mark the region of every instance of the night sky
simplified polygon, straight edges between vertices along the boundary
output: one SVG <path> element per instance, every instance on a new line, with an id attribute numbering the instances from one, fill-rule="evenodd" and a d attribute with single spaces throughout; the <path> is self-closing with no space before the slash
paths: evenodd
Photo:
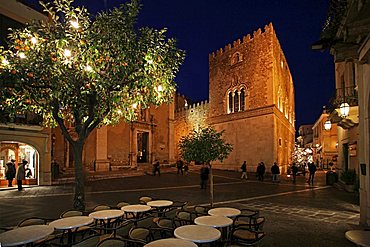
<path id="1" fill-rule="evenodd" d="M 180 70 L 176 80 L 178 84 L 178 91 L 196 101 L 208 99 L 208 54 L 248 34 L 252 35 L 254 31 L 272 22 L 283 50 L 288 62 L 295 86 L 296 118 L 296 129 L 302 124 L 314 123 L 322 112 L 322 107 L 328 104 L 329 98 L 333 96 L 335 91 L 333 57 L 327 52 L 311 51 L 311 44 L 318 40 L 328 9 L 329 1 L 321 0 L 140 0 L 143 6 L 138 21 L 138 26 L 147 26 L 159 29 L 164 27 L 168 28 L 167 36 L 176 38 L 178 42 L 178 47 L 186 51 L 186 59 Z M 109 9 L 126 1 L 122 0 L 76 0 L 74 5 L 83 5 L 87 7 L 90 13 L 95 13 L 101 10 Z M 28 2 L 38 2 L 32 0 Z"/>

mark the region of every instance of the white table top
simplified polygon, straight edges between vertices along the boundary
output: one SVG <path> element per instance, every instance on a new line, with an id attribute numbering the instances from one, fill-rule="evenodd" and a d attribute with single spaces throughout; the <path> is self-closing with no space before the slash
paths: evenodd
<path id="1" fill-rule="evenodd" d="M 233 208 L 222 207 L 218 208 L 214 208 L 209 210 L 208 213 L 209 215 L 218 216 L 233 217 L 237 216 L 241 214 L 241 211 L 239 209 Z"/>
<path id="2" fill-rule="evenodd" d="M 181 226 L 175 229 L 174 233 L 175 237 L 197 243 L 205 243 L 212 242 L 218 240 L 221 236 L 221 232 L 218 230 L 214 228 L 206 226 L 194 225 L 184 225 L 186 226 Z"/>
<path id="3" fill-rule="evenodd" d="M 208 226 L 213 227 L 224 227 L 232 225 L 233 221 L 232 219 L 222 216 L 201 216 L 194 219 L 194 223 L 198 225 Z"/>
<path id="4" fill-rule="evenodd" d="M 14 246 L 23 245 L 37 241 L 44 238 L 48 236 L 54 232 L 54 228 L 48 225 L 30 225 L 32 226 L 28 226 L 16 228 L 12 230 L 7 231 L 0 234 L 0 240 L 1 246 Z"/>
<path id="5" fill-rule="evenodd" d="M 134 213 L 143 212 L 149 211 L 151 208 L 150 206 L 146 205 L 136 204 L 138 205 L 130 205 L 124 206 L 120 209 L 126 212 Z"/>
<path id="6" fill-rule="evenodd" d="M 345 237 L 352 242 L 359 246 L 366 247 L 370 247 L 370 231 L 358 230 L 350 230 L 345 233 Z"/>
<path id="7" fill-rule="evenodd" d="M 90 217 L 86 216 L 75 216 L 73 217 L 69 217 L 63 218 L 50 222 L 49 225 L 59 230 L 67 230 L 77 228 L 83 226 L 89 225 L 89 224 L 93 223 L 94 219 Z"/>
<path id="8" fill-rule="evenodd" d="M 102 210 L 90 213 L 89 216 L 95 219 L 101 220 L 105 220 L 109 219 L 118 218 L 124 215 L 124 211 L 115 209 L 112 210 Z"/>
<path id="9" fill-rule="evenodd" d="M 155 200 L 147 202 L 147 205 L 154 207 L 167 207 L 173 205 L 173 202 L 169 200 Z"/>
<path id="10" fill-rule="evenodd" d="M 166 239 L 162 239 L 150 242 L 143 247 L 172 247 L 176 246 L 177 247 L 196 247 L 198 246 L 194 243 L 193 242 L 181 239 L 172 238 L 168 238 Z"/>

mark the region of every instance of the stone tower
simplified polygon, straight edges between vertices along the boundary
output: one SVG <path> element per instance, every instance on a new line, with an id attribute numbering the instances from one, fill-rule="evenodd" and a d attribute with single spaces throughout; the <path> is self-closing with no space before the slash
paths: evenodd
<path id="1" fill-rule="evenodd" d="M 259 162 L 264 161 L 268 168 L 275 160 L 285 170 L 291 159 L 291 155 L 294 145 L 294 137 L 295 133 L 294 124 L 295 120 L 294 91 L 293 82 L 287 62 L 271 22 L 262 32 L 260 28 L 250 36 L 249 34 L 226 46 L 209 55 L 209 110 L 207 116 L 207 122 L 217 130 L 225 130 L 224 138 L 233 145 L 234 149 L 227 160 L 221 166 L 239 166 L 245 159 L 251 170 L 255 172 L 255 167 Z"/>

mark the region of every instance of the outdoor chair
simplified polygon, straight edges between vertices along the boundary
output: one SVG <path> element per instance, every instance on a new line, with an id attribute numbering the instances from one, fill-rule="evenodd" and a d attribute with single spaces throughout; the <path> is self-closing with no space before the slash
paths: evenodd
<path id="1" fill-rule="evenodd" d="M 174 220 L 177 226 L 181 226 L 186 225 L 193 224 L 194 217 L 192 212 L 187 211 L 183 210 L 181 210 L 176 213 L 176 216 Z"/>
<path id="2" fill-rule="evenodd" d="M 123 202 L 118 202 L 116 206 L 117 209 L 120 209 L 124 206 L 131 205 L 127 202 L 121 201 Z"/>
<path id="3" fill-rule="evenodd" d="M 243 246 L 251 246 L 255 245 L 263 239 L 265 235 L 265 233 L 260 231 L 253 231 L 245 228 L 239 227 L 241 228 L 236 228 L 232 229 L 231 236 L 231 244 L 239 244 Z"/>
<path id="4" fill-rule="evenodd" d="M 236 217 L 233 223 L 233 228 L 240 228 L 238 227 L 246 228 L 250 230 L 259 231 L 263 229 L 263 226 L 265 222 L 265 217 L 260 216 L 256 217 L 249 215 L 240 215 Z"/>
<path id="5" fill-rule="evenodd" d="M 60 216 L 60 218 L 63 218 L 77 216 L 82 216 L 83 214 L 83 212 L 78 210 L 66 210 L 68 211 L 64 211 Z"/>
<path id="6" fill-rule="evenodd" d="M 146 196 L 141 197 L 139 198 L 139 202 L 142 204 L 145 204 L 146 206 L 147 202 L 154 200 L 153 199 L 153 198 Z"/>
<path id="7" fill-rule="evenodd" d="M 45 225 L 51 220 L 49 220 L 45 218 L 35 217 L 32 217 L 21 220 L 17 225 L 17 227 L 21 227 L 33 225 Z"/>
<path id="8" fill-rule="evenodd" d="M 147 243 L 153 240 L 153 237 L 151 232 L 149 228 L 145 227 L 132 227 L 129 232 L 129 235 L 128 235 L 130 239 L 143 241 Z"/>
<path id="9" fill-rule="evenodd" d="M 73 244 L 72 245 L 72 246 L 77 247 L 87 247 L 96 246 L 101 239 L 101 236 L 99 235 L 91 235 L 85 238 L 80 241 Z"/>
<path id="10" fill-rule="evenodd" d="M 122 247 L 126 246 L 125 240 L 121 238 L 117 237 L 109 237 L 111 238 L 106 238 L 100 241 L 96 246 L 99 247 Z"/>
<path id="11" fill-rule="evenodd" d="M 158 218 L 157 222 L 156 220 L 156 225 L 160 228 L 174 230 L 176 227 L 174 220 L 170 218 L 166 217 L 161 217 L 163 218 Z"/>
<path id="12" fill-rule="evenodd" d="M 111 209 L 111 207 L 107 205 L 98 205 L 94 207 L 92 211 L 94 212 L 98 211 Z"/>
<path id="13" fill-rule="evenodd" d="M 195 205 L 193 209 L 197 217 L 202 216 L 208 215 L 208 210 L 212 208 L 205 206 L 201 206 Z"/>
<path id="14" fill-rule="evenodd" d="M 130 230 L 134 225 L 133 221 L 129 220 L 125 220 L 127 221 L 120 222 L 114 230 L 112 235 L 115 237 L 128 237 L 129 232 Z"/>

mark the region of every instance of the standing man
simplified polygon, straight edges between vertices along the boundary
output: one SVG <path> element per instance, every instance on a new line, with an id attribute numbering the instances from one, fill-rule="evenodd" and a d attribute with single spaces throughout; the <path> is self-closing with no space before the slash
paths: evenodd
<path id="1" fill-rule="evenodd" d="M 180 158 L 177 162 L 177 174 L 181 174 L 179 173 L 183 174 L 183 162 Z"/>
<path id="2" fill-rule="evenodd" d="M 291 169 L 293 177 L 293 182 L 295 185 L 296 181 L 296 177 L 298 170 L 298 169 L 295 163 L 293 162 Z"/>
<path id="3" fill-rule="evenodd" d="M 23 187 L 22 189 L 22 180 L 25 179 L 25 168 L 24 168 L 27 163 L 28 165 L 28 161 L 24 160 L 23 159 L 22 164 L 18 165 L 17 171 L 16 174 L 17 183 L 18 187 L 18 191 L 22 191 Z"/>
<path id="4" fill-rule="evenodd" d="M 158 173 L 159 177 L 160 175 L 160 164 L 158 160 L 156 160 L 154 164 L 153 171 L 153 176 L 155 176 L 158 171 Z"/>
<path id="5" fill-rule="evenodd" d="M 272 178 L 272 182 L 278 182 L 279 178 L 280 171 L 279 167 L 275 161 L 273 165 L 271 168 Z"/>
<path id="6" fill-rule="evenodd" d="M 309 178 L 307 182 L 308 184 L 312 183 L 311 184 L 313 187 L 314 180 L 314 176 L 317 169 L 316 170 L 316 165 L 312 162 L 308 164 L 309 174 Z"/>
<path id="7" fill-rule="evenodd" d="M 246 180 L 247 178 L 247 169 L 246 162 L 245 160 L 241 166 L 242 176 L 241 174 L 241 179 L 245 178 Z"/>

